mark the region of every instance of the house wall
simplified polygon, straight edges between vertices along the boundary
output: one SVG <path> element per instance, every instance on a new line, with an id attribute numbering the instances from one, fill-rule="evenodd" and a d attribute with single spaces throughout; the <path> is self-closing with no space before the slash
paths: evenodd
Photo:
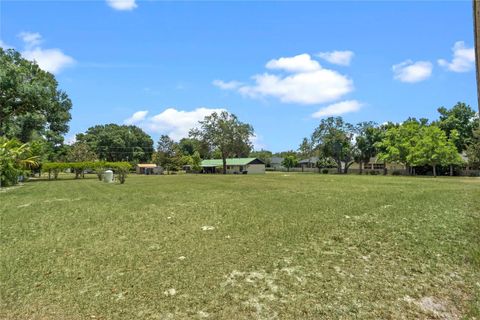
<path id="1" fill-rule="evenodd" d="M 247 165 L 247 168 L 248 174 L 261 174 L 265 173 L 265 165 L 263 164 L 250 164 L 252 165 Z"/>

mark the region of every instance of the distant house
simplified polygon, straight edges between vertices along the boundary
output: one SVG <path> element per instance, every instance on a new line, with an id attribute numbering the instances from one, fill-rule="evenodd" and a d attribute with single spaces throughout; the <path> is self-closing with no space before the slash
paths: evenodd
<path id="1" fill-rule="evenodd" d="M 382 161 L 380 161 L 375 157 L 371 157 L 368 163 L 363 163 L 362 165 L 364 170 L 368 171 L 369 170 L 382 170 L 387 169 L 388 172 L 397 171 L 402 171 L 406 169 L 406 166 L 402 164 L 398 163 L 386 163 Z M 360 164 L 355 162 L 355 163 L 350 166 L 350 169 L 360 169 Z"/>
<path id="2" fill-rule="evenodd" d="M 163 173 L 163 169 L 155 164 L 137 164 L 136 167 L 136 173 L 139 174 L 151 175 L 156 174 L 161 174 Z"/>
<path id="3" fill-rule="evenodd" d="M 227 158 L 226 161 L 227 169 L 227 173 L 232 174 L 261 174 L 265 173 L 265 163 L 261 160 L 257 158 Z M 210 159 L 208 160 L 203 160 L 201 163 L 202 171 L 205 173 L 221 173 L 223 169 L 223 164 L 222 159 Z"/>
<path id="4" fill-rule="evenodd" d="M 283 169 L 284 167 L 282 163 L 284 159 L 283 157 L 272 157 L 270 160 L 270 168 L 277 170 Z"/>
<path id="5" fill-rule="evenodd" d="M 299 162 L 298 160 L 298 166 L 302 168 L 316 168 L 316 165 L 319 159 L 319 157 L 311 157 L 309 158 L 300 160 Z"/>

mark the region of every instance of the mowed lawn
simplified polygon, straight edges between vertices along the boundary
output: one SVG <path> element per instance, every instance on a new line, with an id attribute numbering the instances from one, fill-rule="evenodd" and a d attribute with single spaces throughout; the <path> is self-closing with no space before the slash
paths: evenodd
<path id="1" fill-rule="evenodd" d="M 0 319 L 377 319 L 480 319 L 480 180 L 475 178 L 422 178 L 371 176 L 269 173 L 265 175 L 227 175 L 129 176 L 125 184 L 105 184 L 92 177 L 82 180 L 38 181 L 0 193 L 1 243 L 0 296 Z"/>

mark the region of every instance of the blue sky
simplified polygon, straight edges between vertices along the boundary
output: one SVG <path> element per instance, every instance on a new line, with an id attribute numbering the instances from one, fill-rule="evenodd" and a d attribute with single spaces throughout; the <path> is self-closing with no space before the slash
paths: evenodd
<path id="1" fill-rule="evenodd" d="M 189 128 L 212 110 L 226 109 L 253 126 L 257 135 L 254 145 L 274 151 L 296 149 L 303 138 L 310 135 L 323 116 L 340 115 L 352 123 L 369 120 L 378 122 L 406 120 L 407 116 L 437 118 L 436 109 L 440 106 L 452 107 L 457 101 L 464 101 L 476 109 L 476 93 L 474 68 L 471 2 L 220 2 L 168 2 L 124 0 L 93 1 L 0 1 L 0 44 L 4 47 L 14 47 L 28 58 L 37 60 L 40 66 L 55 73 L 61 88 L 67 91 L 73 102 L 69 138 L 95 124 L 116 123 L 132 123 L 144 128 L 156 141 L 160 134 L 166 133 L 177 139 L 185 135 Z"/>

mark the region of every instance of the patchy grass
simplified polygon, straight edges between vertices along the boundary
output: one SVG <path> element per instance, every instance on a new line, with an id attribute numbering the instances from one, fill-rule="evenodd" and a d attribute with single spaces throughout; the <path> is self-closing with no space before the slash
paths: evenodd
<path id="1" fill-rule="evenodd" d="M 253 319 L 445 319 L 480 318 L 480 180 L 472 178 L 422 178 L 271 173 L 262 176 L 230 175 L 129 176 L 125 185 L 102 183 L 95 179 L 33 182 L 0 195 L 0 265 L 0 318 L 7 319 Z"/>

